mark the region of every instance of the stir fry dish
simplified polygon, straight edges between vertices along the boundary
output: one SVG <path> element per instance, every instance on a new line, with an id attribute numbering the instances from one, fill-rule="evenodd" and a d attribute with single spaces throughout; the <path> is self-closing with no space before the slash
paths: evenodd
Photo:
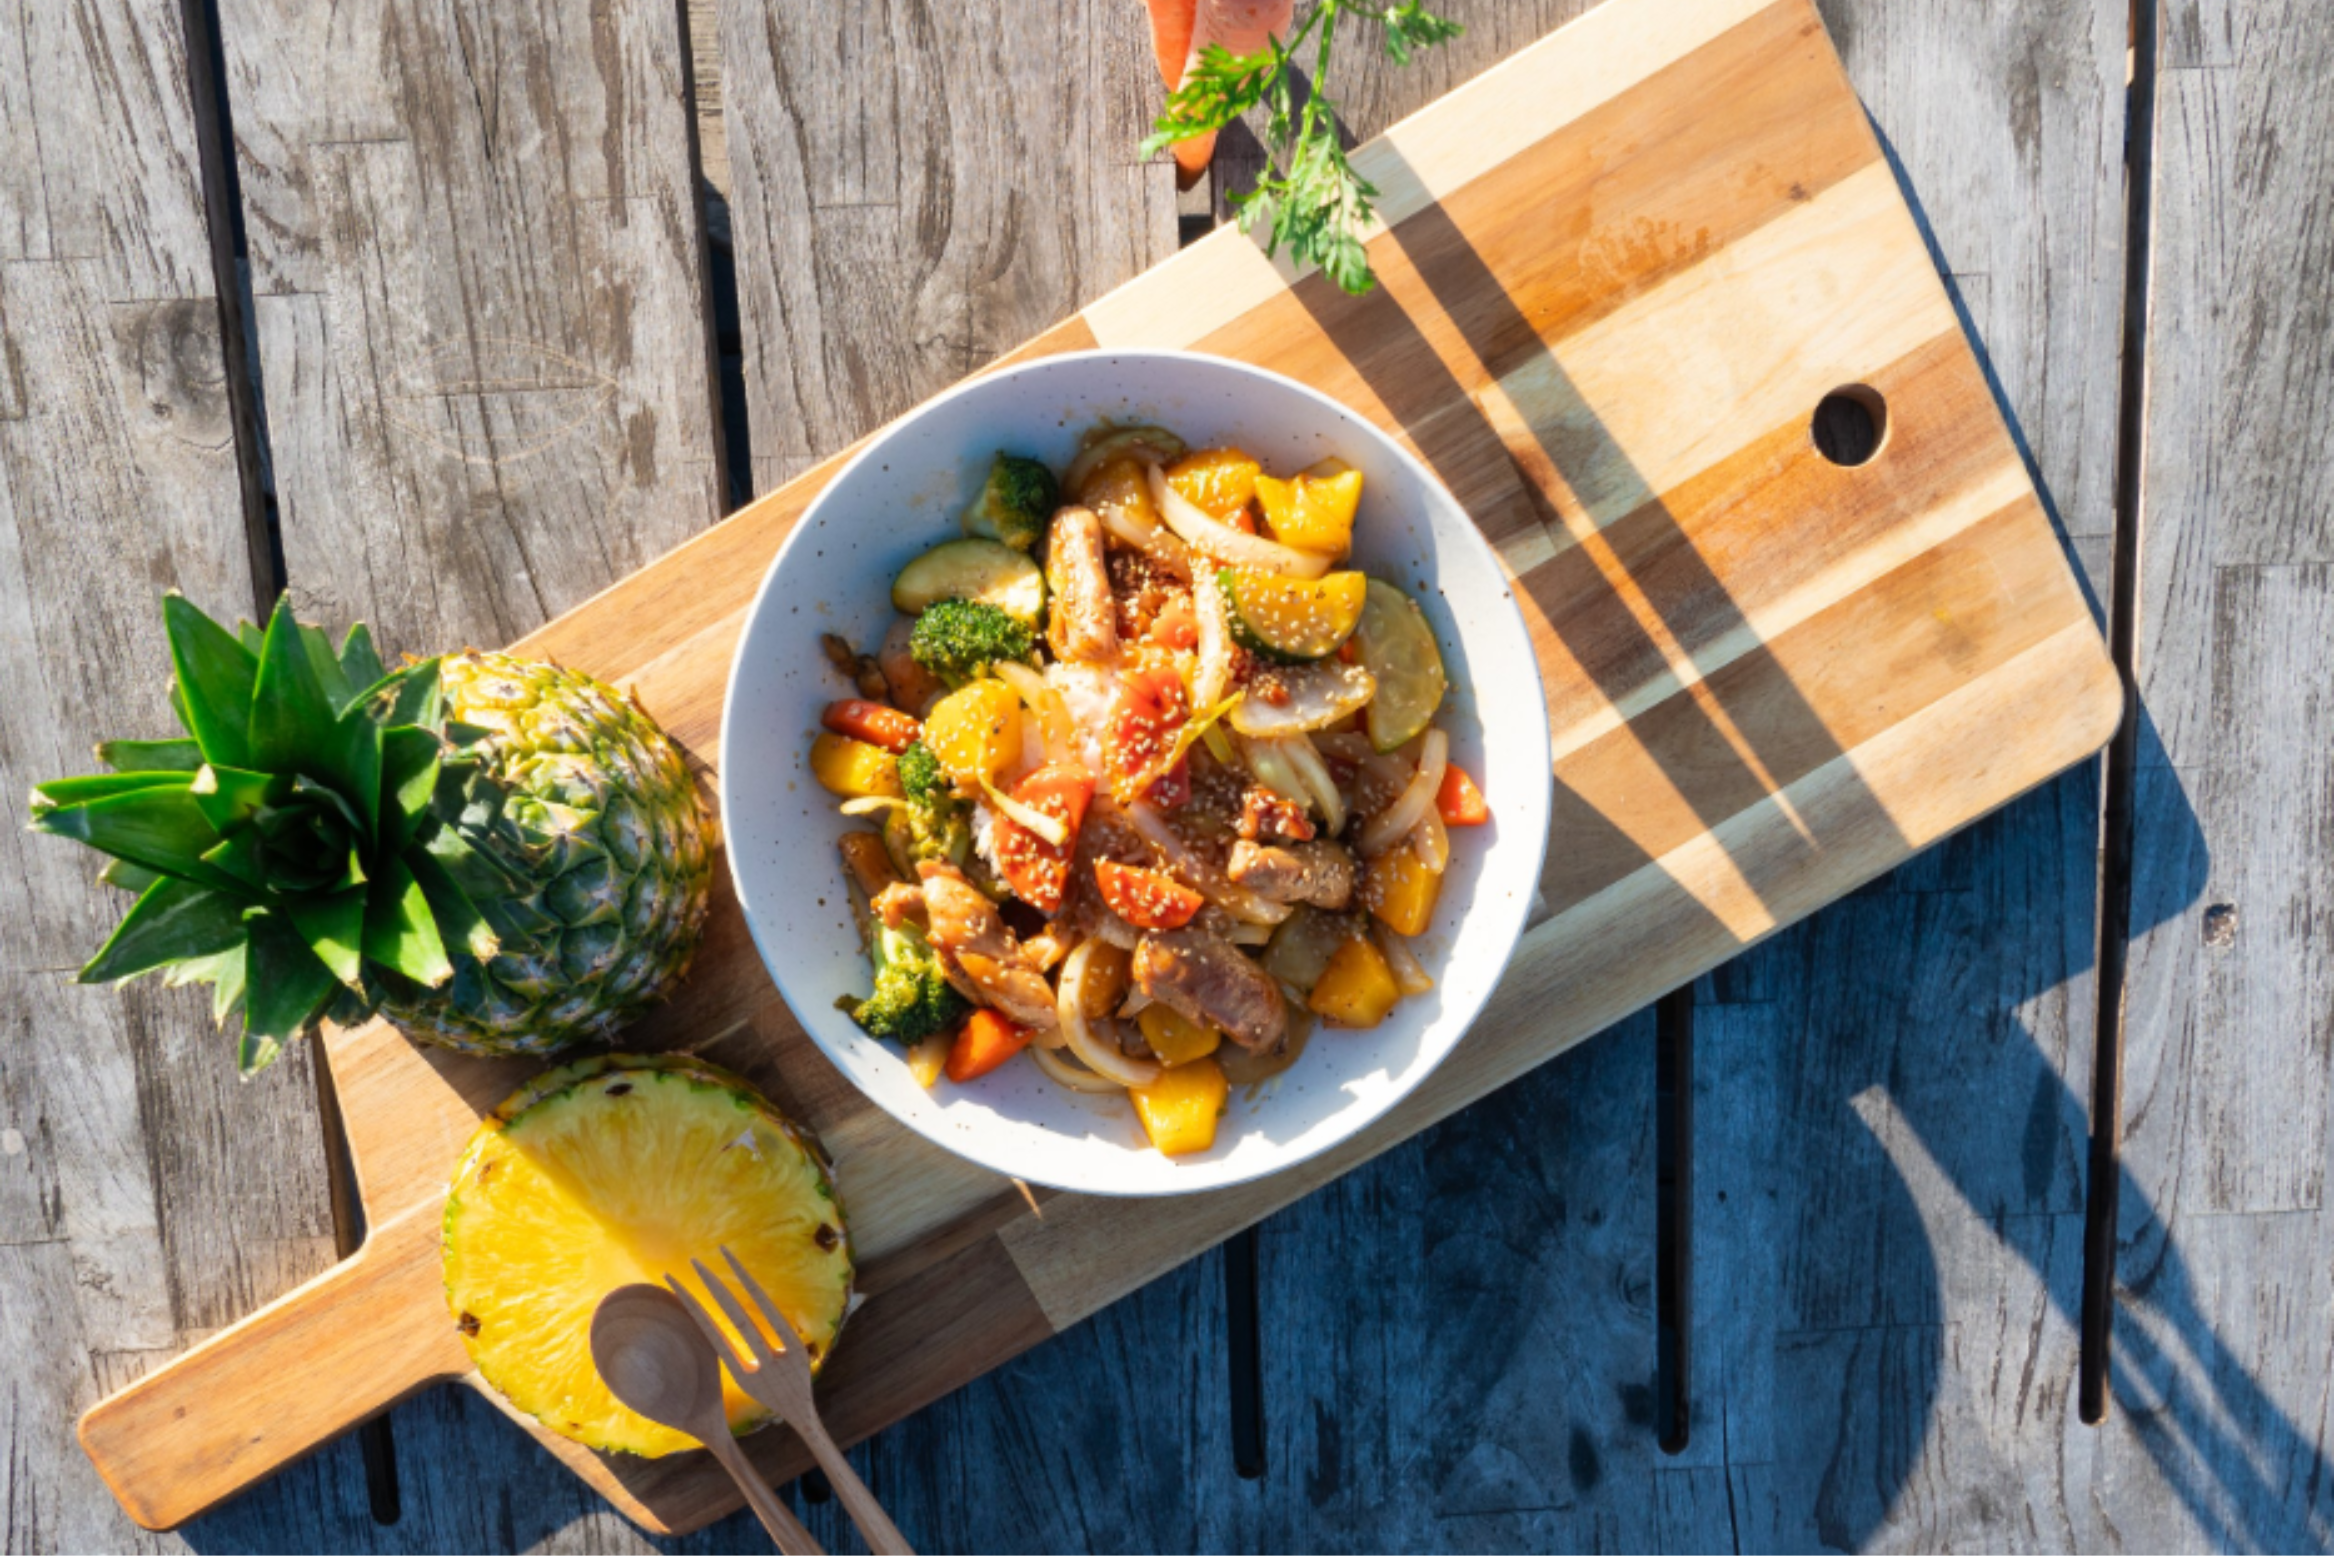
<path id="1" fill-rule="evenodd" d="M 1255 1084 L 1295 1064 L 1315 1026 L 1375 1028 L 1399 1002 L 1434 987 L 1411 943 L 1433 925 L 1454 830 L 1488 822 L 1488 805 L 1436 721 L 1447 687 L 1441 653 L 1424 615 L 1396 583 L 1348 566 L 1363 477 L 1336 459 L 1278 478 L 1238 448 L 1193 449 L 1159 426 L 1104 426 L 1089 433 L 1066 470 L 999 452 L 957 534 L 911 560 L 890 586 L 897 617 L 872 655 L 829 635 L 823 646 L 857 693 L 828 705 L 807 757 L 814 778 L 871 826 L 846 831 L 840 850 L 872 969 L 872 992 L 839 1002 L 867 1033 L 900 1044 L 922 1085 L 969 1083 L 1024 1055 L 1056 1083 L 1084 1093 L 1125 1093 L 1152 1145 L 1170 1157 L 1209 1150 L 1231 1086 Z"/>

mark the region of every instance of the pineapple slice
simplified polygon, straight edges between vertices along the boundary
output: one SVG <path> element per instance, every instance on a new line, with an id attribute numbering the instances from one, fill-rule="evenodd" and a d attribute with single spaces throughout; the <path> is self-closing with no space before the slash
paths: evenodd
<path id="1" fill-rule="evenodd" d="M 443 1222 L 444 1277 L 449 1307 L 475 1364 L 506 1400 L 550 1429 L 596 1449 L 659 1457 L 695 1444 L 621 1406 L 599 1378 L 589 1352 L 589 1322 L 600 1299 L 616 1286 L 674 1276 L 703 1298 L 691 1258 L 723 1270 L 719 1250 L 725 1243 L 770 1294 L 804 1341 L 814 1368 L 826 1360 L 844 1317 L 854 1273 L 848 1235 L 818 1146 L 744 1081 L 699 1059 L 618 1055 L 591 1059 L 550 1071 L 519 1090 L 479 1126 L 455 1171 Z M 733 1432 L 749 1431 L 769 1419 L 724 1373 L 724 1399 Z"/>

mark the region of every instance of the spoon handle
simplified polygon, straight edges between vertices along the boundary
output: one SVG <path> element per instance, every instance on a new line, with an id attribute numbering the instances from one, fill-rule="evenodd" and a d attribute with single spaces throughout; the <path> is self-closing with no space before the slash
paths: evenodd
<path id="1" fill-rule="evenodd" d="M 734 1480 L 783 1556 L 827 1556 L 826 1551 L 763 1480 L 726 1430 L 703 1440 Z"/>

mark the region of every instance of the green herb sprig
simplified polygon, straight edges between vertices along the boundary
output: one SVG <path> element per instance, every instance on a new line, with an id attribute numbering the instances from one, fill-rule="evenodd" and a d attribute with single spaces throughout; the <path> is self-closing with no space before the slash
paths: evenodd
<path id="1" fill-rule="evenodd" d="M 1253 108 L 1265 106 L 1267 165 L 1253 188 L 1230 197 L 1242 228 L 1266 227 L 1266 253 L 1276 256 L 1285 243 L 1295 263 L 1315 265 L 1349 295 L 1366 293 L 1376 284 L 1360 235 L 1370 221 L 1378 190 L 1353 168 L 1337 136 L 1335 103 L 1325 91 L 1337 23 L 1345 14 L 1381 24 L 1386 54 L 1398 65 L 1407 65 L 1416 52 L 1447 41 L 1462 31 L 1460 24 L 1428 12 L 1418 0 L 1394 0 L 1376 7 L 1355 0 L 1322 0 L 1290 39 L 1271 38 L 1254 53 L 1236 56 L 1212 43 L 1168 100 L 1142 150 L 1146 158 L 1178 142 L 1223 129 Z M 1317 35 L 1312 83 L 1301 109 L 1295 104 L 1293 61 L 1309 37 Z"/>

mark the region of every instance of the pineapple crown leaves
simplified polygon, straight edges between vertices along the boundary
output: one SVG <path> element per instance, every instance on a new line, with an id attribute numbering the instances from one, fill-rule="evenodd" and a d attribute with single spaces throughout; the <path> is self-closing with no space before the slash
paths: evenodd
<path id="1" fill-rule="evenodd" d="M 110 772 L 37 784 L 31 800 L 32 830 L 72 839 L 112 856 L 101 878 L 138 894 L 122 923 L 78 975 L 82 983 L 103 983 L 161 970 L 171 983 L 210 983 L 220 1024 L 242 1015 L 238 1067 L 249 1076 L 329 1015 L 347 1021 L 369 1013 L 382 974 L 436 988 L 453 976 L 450 950 L 489 959 L 500 939 L 476 903 L 506 886 L 508 867 L 471 846 L 461 818 L 495 811 L 494 789 L 471 750 L 483 733 L 446 719 L 437 659 L 386 670 L 362 623 L 335 650 L 321 629 L 295 620 L 288 600 L 279 600 L 264 630 L 245 622 L 231 632 L 173 591 L 162 602 L 174 674 L 171 696 L 184 738 L 103 743 L 97 753 Z"/>

